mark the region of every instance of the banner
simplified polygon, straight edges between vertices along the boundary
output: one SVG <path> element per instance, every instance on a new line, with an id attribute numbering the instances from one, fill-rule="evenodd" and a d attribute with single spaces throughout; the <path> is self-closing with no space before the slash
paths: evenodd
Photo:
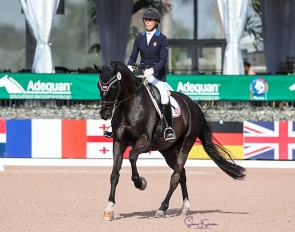
<path id="1" fill-rule="evenodd" d="M 97 87 L 98 74 L 45 74 L 27 73 L 23 74 L 13 73 L 2 73 L 0 76 L 0 99 L 45 99 L 68 100 L 100 100 L 99 91 Z"/>
<path id="2" fill-rule="evenodd" d="M 96 159 L 109 159 L 113 157 L 113 140 L 103 136 L 103 131 L 110 126 L 111 120 L 92 119 L 84 120 L 58 119 L 0 119 L 0 158 L 53 158 Z M 253 122 L 246 121 L 242 122 L 210 122 L 213 131 L 213 135 L 232 155 L 234 159 L 241 160 L 295 160 L 295 122 L 291 121 L 269 122 Z M 210 159 L 204 150 L 198 138 L 189 153 L 188 159 Z M 163 159 L 163 156 L 157 151 L 151 151 L 151 152 L 140 154 L 139 159 L 148 159 L 150 158 Z M 131 148 L 128 147 L 122 157 L 127 159 Z"/>
<path id="3" fill-rule="evenodd" d="M 82 120 L 60 119 L 13 119 L 1 120 L 0 118 L 0 157 L 7 158 L 93 158 L 99 158 L 101 159 L 113 157 L 113 139 L 110 139 L 103 136 L 103 131 L 110 126 L 110 120 Z M 141 154 L 140 158 L 163 158 L 161 154 L 157 151 L 153 151 L 145 154 Z M 127 150 L 124 154 L 124 158 L 128 158 L 128 153 L 130 149 Z M 1 137 L 1 131 L 3 131 L 3 135 Z"/>
<path id="4" fill-rule="evenodd" d="M 271 75 L 261 76 L 235 75 L 175 75 L 173 76 L 168 76 L 168 83 L 174 91 L 181 92 L 185 94 L 194 100 L 208 101 L 215 100 L 251 101 L 295 101 L 295 75 L 285 75 L 280 76 L 276 75 L 272 76 Z"/>
<path id="5" fill-rule="evenodd" d="M 202 101 L 222 100 L 237 101 L 295 101 L 295 75 L 274 75 L 258 76 L 236 75 L 168 75 L 167 80 L 168 88 L 171 90 L 184 93 L 193 100 Z M 52 99 L 75 100 L 100 100 L 99 90 L 97 88 L 98 74 L 61 74 L 11 73 L 0 73 L 0 99 Z"/>

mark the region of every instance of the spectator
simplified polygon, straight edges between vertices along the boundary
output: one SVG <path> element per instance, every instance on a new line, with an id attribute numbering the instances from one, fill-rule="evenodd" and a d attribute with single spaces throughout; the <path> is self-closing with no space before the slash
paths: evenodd
<path id="1" fill-rule="evenodd" d="M 245 61 L 244 62 L 244 69 L 245 75 L 256 75 L 255 71 L 251 69 L 251 64 L 249 62 Z"/>

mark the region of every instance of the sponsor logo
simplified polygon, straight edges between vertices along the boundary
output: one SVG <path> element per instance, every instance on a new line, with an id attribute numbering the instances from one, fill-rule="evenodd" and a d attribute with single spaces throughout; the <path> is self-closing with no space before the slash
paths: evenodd
<path id="1" fill-rule="evenodd" d="M 255 78 L 250 84 L 250 100 L 267 100 L 268 84 L 266 80 L 262 78 Z"/>
<path id="2" fill-rule="evenodd" d="M 28 81 L 28 84 L 26 89 L 21 85 L 14 79 L 5 74 L 0 80 L 0 88 L 4 87 L 9 95 L 10 95 L 10 99 L 66 99 L 71 99 L 71 89 L 72 83 L 66 82 L 43 82 L 39 80 L 35 82 L 31 80 Z"/>
<path id="3" fill-rule="evenodd" d="M 213 83 L 211 84 L 196 84 L 188 82 L 184 83 L 183 82 L 179 82 L 176 91 L 181 92 L 189 96 L 194 100 L 218 100 L 220 99 L 220 95 L 219 90 L 220 84 Z"/>

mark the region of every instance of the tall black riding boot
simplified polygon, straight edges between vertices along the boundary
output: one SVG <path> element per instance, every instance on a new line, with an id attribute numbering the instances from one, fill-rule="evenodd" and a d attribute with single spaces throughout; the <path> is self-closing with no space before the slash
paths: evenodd
<path id="1" fill-rule="evenodd" d="M 169 103 L 165 105 L 163 105 L 162 113 L 163 111 L 164 120 L 166 127 L 166 129 L 164 131 L 164 137 L 165 141 L 171 141 L 175 140 L 175 133 L 173 129 L 173 120 L 171 108 L 171 104 Z"/>

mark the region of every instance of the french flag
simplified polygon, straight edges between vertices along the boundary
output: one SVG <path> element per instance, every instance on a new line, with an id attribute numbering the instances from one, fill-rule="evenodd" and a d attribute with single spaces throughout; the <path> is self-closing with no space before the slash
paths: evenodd
<path id="1" fill-rule="evenodd" d="M 18 120 L 12 119 L 10 120 L 6 120 L 6 158 L 86 158 L 86 120 L 68 120 L 32 119 Z"/>

